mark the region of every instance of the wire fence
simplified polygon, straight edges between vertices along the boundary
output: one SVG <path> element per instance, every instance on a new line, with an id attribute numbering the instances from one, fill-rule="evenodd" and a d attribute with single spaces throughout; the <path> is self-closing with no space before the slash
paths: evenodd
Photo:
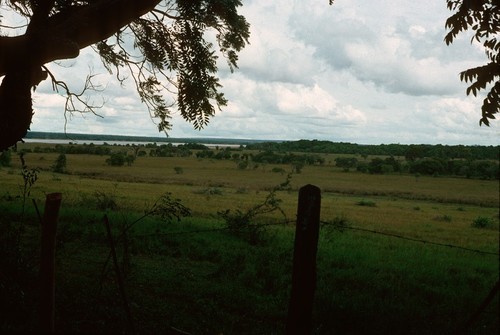
<path id="1" fill-rule="evenodd" d="M 128 243 L 126 240 L 136 238 L 148 238 L 178 236 L 191 236 L 197 234 L 205 234 L 221 232 L 243 232 L 259 231 L 274 227 L 291 227 L 299 220 L 288 220 L 285 216 L 283 220 L 264 223 L 249 223 L 255 219 L 252 215 L 252 220 L 238 225 L 232 225 L 226 220 L 226 224 L 220 227 L 201 229 L 191 229 L 172 231 L 138 234 L 134 233 L 131 229 L 134 225 L 145 217 L 154 212 L 147 213 L 131 223 L 123 223 L 121 229 L 117 226 L 113 237 L 107 216 L 104 217 L 103 222 L 107 229 L 107 242 L 109 249 L 108 256 L 104 262 L 91 262 L 102 264 L 100 287 L 102 288 L 104 280 L 108 277 L 108 273 L 114 269 L 120 287 L 120 291 L 130 326 L 133 330 L 134 326 L 133 319 L 121 276 L 121 269 L 118 263 L 115 247 L 118 243 L 123 242 L 122 248 Z M 330 221 L 319 221 L 320 227 L 325 228 L 329 227 L 335 231 L 341 232 L 348 231 L 381 236 L 388 238 L 452 249 L 488 256 L 494 256 L 499 257 L 500 253 L 470 248 L 463 246 L 422 239 L 398 233 L 372 229 L 356 226 L 346 220 L 339 220 L 337 218 Z M 465 329 L 469 328 L 478 319 L 480 315 L 491 302 L 494 296 L 498 293 L 499 287 L 498 281 L 488 295 L 477 309 L 472 313 L 466 324 Z M 252 213 L 268 213 L 274 207 L 268 206 L 266 202 L 264 204 L 254 207 Z M 89 259 L 78 259 L 87 263 Z M 248 219 L 249 216 L 241 215 L 242 218 Z M 73 258 L 67 254 L 65 257 Z M 270 196 L 267 200 L 273 200 Z M 38 209 L 36 213 L 40 216 Z M 227 219 L 226 216 L 221 219 Z"/>
<path id="2" fill-rule="evenodd" d="M 386 232 L 348 225 L 341 225 L 327 221 L 319 221 L 324 226 L 332 226 L 338 231 L 347 230 L 356 231 L 384 236 L 414 242 L 438 246 L 444 247 L 486 255 L 500 256 L 500 252 L 493 252 L 480 250 L 451 244 L 432 241 L 406 236 L 399 234 Z M 186 235 L 205 233 L 228 231 L 234 230 L 230 227 L 219 227 L 221 228 L 200 229 L 181 231 L 163 232 L 159 233 L 137 234 L 131 235 L 134 237 L 146 237 L 163 236 Z M 253 224 L 247 225 L 248 228 L 264 228 L 274 226 L 287 226 L 296 222 L 288 219 L 287 221 L 275 223 Z"/>

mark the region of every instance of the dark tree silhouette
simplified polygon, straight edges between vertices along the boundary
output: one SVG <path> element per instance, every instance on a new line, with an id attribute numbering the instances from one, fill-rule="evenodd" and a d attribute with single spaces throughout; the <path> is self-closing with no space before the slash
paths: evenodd
<path id="1" fill-rule="evenodd" d="M 45 65 L 53 61 L 77 57 L 81 49 L 90 46 L 99 54 L 105 67 L 121 81 L 127 76 L 133 77 L 139 96 L 148 108 L 152 116 L 158 120 L 159 131 L 168 131 L 171 127 L 169 120 L 172 107 L 176 104 L 181 115 L 198 129 L 207 124 L 216 110 L 228 103 L 220 91 L 216 62 L 219 54 L 225 55 L 231 71 L 237 66 L 238 52 L 248 43 L 249 26 L 244 17 L 238 14 L 240 0 L 14 0 L 0 3 L 26 19 L 26 28 L 22 34 L 17 34 L 18 28 L 0 25 L 0 75 L 3 79 L 0 89 L 0 150 L 5 149 L 22 139 L 29 128 L 33 114 L 31 96 L 31 89 L 49 76 L 55 86 L 66 92 L 69 102 L 66 106 L 74 106 L 72 99 L 80 99 L 80 95 L 72 93 L 65 83 L 55 78 Z M 210 42 L 207 36 L 212 36 L 217 46 Z M 86 109 L 92 111 L 92 106 L 85 105 Z"/>
<path id="2" fill-rule="evenodd" d="M 494 114 L 498 113 L 500 109 L 500 42 L 499 38 L 500 30 L 500 4 L 498 0 L 447 0 L 447 5 L 450 10 L 456 12 L 446 20 L 446 26 L 449 30 L 445 38 L 446 45 L 451 44 L 459 33 L 463 32 L 470 29 L 474 32 L 471 42 L 475 41 L 480 42 L 483 46 L 489 62 L 485 65 L 466 70 L 460 73 L 460 80 L 472 83 L 466 90 L 468 96 L 471 92 L 475 97 L 479 91 L 484 89 L 491 84 L 490 90 L 487 94 L 482 106 L 482 116 L 479 122 L 480 124 L 490 125 L 490 119 L 495 119 Z"/>

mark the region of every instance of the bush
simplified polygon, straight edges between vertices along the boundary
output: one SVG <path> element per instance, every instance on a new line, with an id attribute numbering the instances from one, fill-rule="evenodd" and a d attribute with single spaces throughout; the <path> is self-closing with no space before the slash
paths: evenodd
<path id="1" fill-rule="evenodd" d="M 247 169 L 248 167 L 248 161 L 239 161 L 237 165 L 238 169 L 243 170 Z"/>
<path id="2" fill-rule="evenodd" d="M 333 219 L 326 222 L 326 226 L 331 227 L 334 229 L 332 230 L 343 232 L 347 227 L 348 229 L 351 225 L 351 224 L 350 220 L 343 214 L 339 216 L 335 216 Z"/>
<path id="3" fill-rule="evenodd" d="M 115 200 L 115 196 L 110 194 L 105 193 L 100 191 L 96 191 L 94 194 L 96 201 L 96 209 L 105 211 L 108 210 L 115 210 L 119 207 L 118 206 Z"/>
<path id="4" fill-rule="evenodd" d="M 183 168 L 181 167 L 174 167 L 174 170 L 176 174 L 183 174 L 184 172 Z"/>
<path id="5" fill-rule="evenodd" d="M 486 217 L 485 217 L 480 216 L 473 220 L 473 221 L 471 225 L 472 227 L 477 228 L 488 228 L 493 226 L 493 219 Z"/>
<path id="6" fill-rule="evenodd" d="M 357 205 L 362 206 L 372 207 L 376 207 L 377 206 L 375 202 L 370 200 L 359 200 L 361 201 L 357 202 Z"/>
<path id="7" fill-rule="evenodd" d="M 409 171 L 411 173 L 418 173 L 424 175 L 434 175 L 434 176 L 443 174 L 445 172 L 445 168 L 442 160 L 436 159 L 422 159 L 411 163 Z"/>
<path id="8" fill-rule="evenodd" d="M 134 161 L 135 161 L 135 157 L 131 155 L 127 155 L 126 153 L 122 152 L 116 152 L 111 154 L 111 155 L 106 161 L 107 164 L 113 166 L 121 166 L 125 165 L 126 162 L 128 166 L 131 166 Z"/>
<path id="9" fill-rule="evenodd" d="M 54 165 L 51 166 L 52 171 L 58 173 L 65 173 L 66 171 L 66 155 L 63 153 L 61 153 L 56 160 L 54 164 Z"/>
<path id="10" fill-rule="evenodd" d="M 116 152 L 110 155 L 110 156 L 106 161 L 107 164 L 113 166 L 123 166 L 125 163 L 125 154 L 121 152 Z"/>
<path id="11" fill-rule="evenodd" d="M 350 168 L 353 168 L 357 166 L 358 162 L 358 161 L 356 158 L 352 157 L 339 157 L 335 159 L 335 164 L 337 167 L 344 168 L 342 169 L 346 172 L 348 172 Z"/>

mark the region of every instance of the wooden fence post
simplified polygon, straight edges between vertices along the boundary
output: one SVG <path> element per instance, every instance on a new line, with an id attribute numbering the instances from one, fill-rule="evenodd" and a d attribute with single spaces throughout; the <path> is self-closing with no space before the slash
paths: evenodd
<path id="1" fill-rule="evenodd" d="M 320 210 L 321 204 L 321 193 L 319 188 L 313 185 L 306 185 L 299 190 L 299 194 L 293 262 L 292 285 L 286 328 L 286 335 L 304 335 L 311 334 L 312 322 L 312 313 L 316 283 L 316 258 L 319 233 Z"/>
<path id="2" fill-rule="evenodd" d="M 50 333 L 54 332 L 55 307 L 55 259 L 56 239 L 57 223 L 62 197 L 62 193 L 51 193 L 46 196 L 45 208 L 41 224 L 41 243 L 40 266 L 40 308 L 39 312 L 41 331 L 43 333 Z"/>

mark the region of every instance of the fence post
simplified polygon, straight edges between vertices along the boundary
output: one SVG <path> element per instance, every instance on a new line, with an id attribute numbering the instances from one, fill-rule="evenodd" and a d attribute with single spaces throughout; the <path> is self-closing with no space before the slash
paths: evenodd
<path id="1" fill-rule="evenodd" d="M 43 333 L 50 333 L 54 332 L 55 307 L 55 260 L 56 236 L 58 216 L 62 198 L 62 193 L 51 193 L 46 196 L 45 208 L 41 224 L 41 243 L 40 266 L 40 308 L 39 312 L 41 331 Z"/>
<path id="2" fill-rule="evenodd" d="M 286 328 L 286 335 L 304 335 L 311 334 L 312 322 L 312 313 L 316 283 L 316 258 L 319 233 L 320 210 L 321 204 L 321 193 L 319 188 L 313 185 L 305 185 L 299 191 L 298 206 L 296 228 L 294 251 L 291 296 L 289 306 Z"/>

